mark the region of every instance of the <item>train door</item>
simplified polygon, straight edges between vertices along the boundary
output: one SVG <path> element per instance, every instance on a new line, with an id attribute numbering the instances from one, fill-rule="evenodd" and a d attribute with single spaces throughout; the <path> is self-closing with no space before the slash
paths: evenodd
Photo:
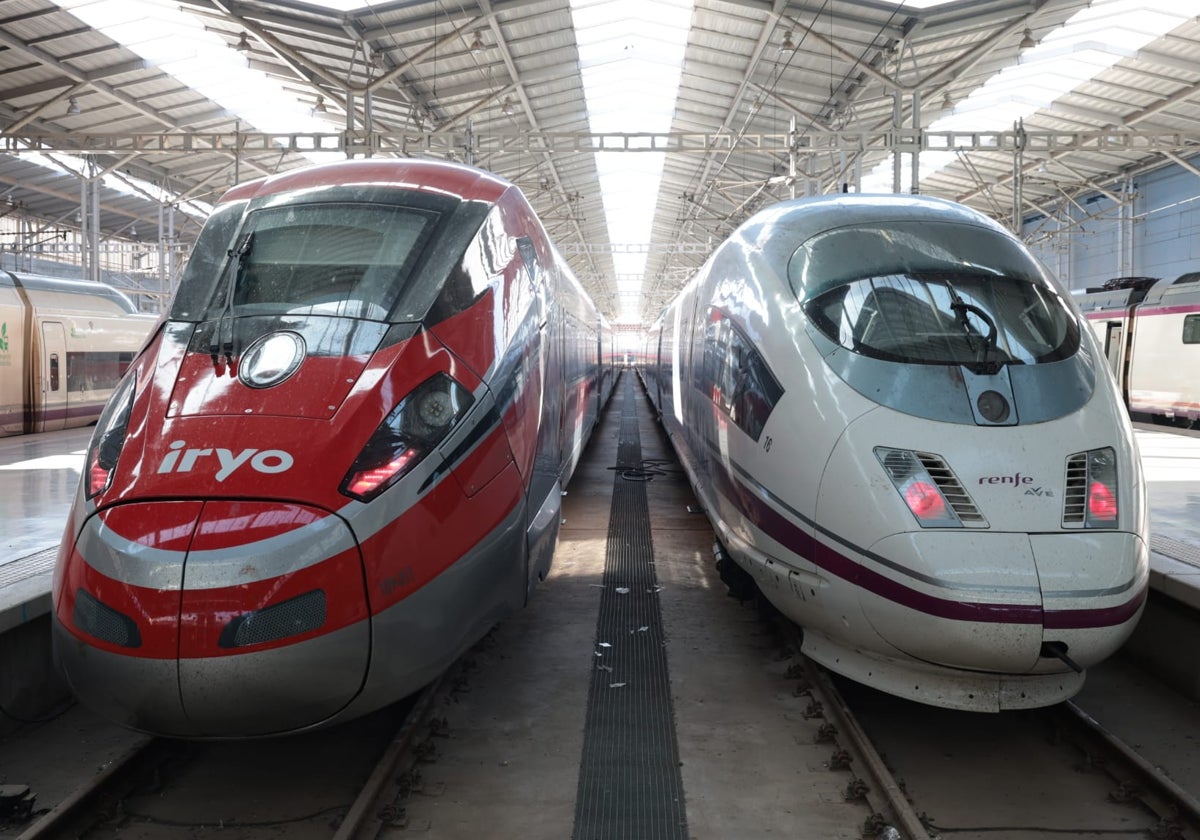
<path id="1" fill-rule="evenodd" d="M 0 436 L 21 434 L 26 431 L 25 425 L 28 421 L 30 377 L 25 320 L 24 303 L 16 291 L 0 285 Z"/>
<path id="2" fill-rule="evenodd" d="M 1116 376 L 1120 374 L 1120 363 L 1122 340 L 1124 333 L 1124 325 L 1120 322 L 1108 322 L 1105 340 L 1105 351 L 1110 367 Z"/>
<path id="3" fill-rule="evenodd" d="M 39 364 L 39 380 L 34 387 L 33 432 L 53 431 L 65 428 L 69 406 L 66 373 L 67 348 L 65 326 L 60 322 L 43 320 L 41 332 L 41 350 Z"/>
<path id="4" fill-rule="evenodd" d="M 1119 391 L 1125 404 L 1129 406 L 1130 392 L 1130 381 L 1129 350 L 1133 322 L 1132 315 L 1126 321 L 1107 321 L 1104 339 L 1104 352 L 1116 379 Z"/>

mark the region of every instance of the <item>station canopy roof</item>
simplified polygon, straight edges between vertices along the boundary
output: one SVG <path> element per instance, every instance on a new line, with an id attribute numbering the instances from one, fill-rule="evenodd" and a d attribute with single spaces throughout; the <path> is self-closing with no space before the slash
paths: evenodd
<path id="1" fill-rule="evenodd" d="M 1200 132 L 1200 0 L 535 0 L 405 0 L 343 3 L 276 0 L 7 0 L 0 7 L 0 215 L 16 210 L 42 221 L 48 236 L 80 217 L 82 176 L 101 186 L 93 193 L 102 235 L 154 240 L 167 224 L 180 243 L 192 241 L 214 200 L 233 183 L 323 160 L 369 155 L 428 155 L 473 163 L 517 183 L 530 198 L 559 248 L 610 320 L 631 329 L 650 320 L 719 242 L 754 211 L 784 198 L 845 190 L 921 192 L 965 202 L 1011 226 L 1023 218 L 1054 215 L 1094 194 L 1120 205 L 1137 174 L 1173 163 L 1200 175 L 1191 161 Z"/>

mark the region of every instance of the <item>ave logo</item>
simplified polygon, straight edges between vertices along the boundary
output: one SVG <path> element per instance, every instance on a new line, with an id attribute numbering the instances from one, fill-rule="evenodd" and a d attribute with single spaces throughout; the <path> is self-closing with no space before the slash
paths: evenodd
<path id="1" fill-rule="evenodd" d="M 169 444 L 170 451 L 163 458 L 157 470 L 158 474 L 191 472 L 201 459 L 208 461 L 215 457 L 219 466 L 215 476 L 217 482 L 222 482 L 240 468 L 248 465 L 250 469 L 263 474 L 272 474 L 284 472 L 293 466 L 294 460 L 290 453 L 279 449 L 261 450 L 246 448 L 235 454 L 233 450 L 221 448 L 188 448 L 185 441 L 177 440 Z"/>

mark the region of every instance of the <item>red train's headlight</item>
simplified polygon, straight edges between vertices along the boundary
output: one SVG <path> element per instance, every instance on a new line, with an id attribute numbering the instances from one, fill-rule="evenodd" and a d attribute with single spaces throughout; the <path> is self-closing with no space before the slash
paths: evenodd
<path id="1" fill-rule="evenodd" d="M 110 484 L 121 450 L 124 444 L 135 392 L 136 376 L 133 372 L 125 377 L 111 396 L 102 412 L 88 448 L 86 462 L 86 498 L 91 499 L 106 490 Z"/>
<path id="2" fill-rule="evenodd" d="M 467 411 L 475 399 L 470 392 L 445 373 L 439 373 L 419 385 L 394 408 L 371 436 L 340 485 L 339 492 L 363 502 L 369 501 L 394 484 L 436 448 Z"/>

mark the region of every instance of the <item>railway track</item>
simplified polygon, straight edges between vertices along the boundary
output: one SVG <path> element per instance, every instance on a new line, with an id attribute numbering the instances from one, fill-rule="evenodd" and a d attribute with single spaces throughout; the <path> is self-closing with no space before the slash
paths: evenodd
<path id="1" fill-rule="evenodd" d="M 440 730 L 434 711 L 453 688 L 453 670 L 414 696 L 368 717 L 331 729 L 279 739 L 218 742 L 194 742 L 148 737 L 140 738 L 112 762 L 17 835 L 17 840 L 44 840 L 117 836 L 139 840 L 202 836 L 211 832 L 236 830 L 239 838 L 332 838 L 336 840 L 362 840 L 376 836 L 385 825 L 403 825 L 403 808 L 394 804 L 414 784 L 412 768 Z"/>
<path id="2" fill-rule="evenodd" d="M 862 837 L 889 840 L 1036 840 L 1041 837 L 1200 838 L 1200 808 L 1192 790 L 1115 736 L 1074 702 L 1036 711 L 990 715 L 954 712 L 905 701 L 836 678 L 796 654 L 799 637 L 772 624 L 791 665 L 786 674 L 806 718 L 821 722 L 816 738 L 827 751 L 827 766 L 845 772 L 841 797 L 865 803 L 870 816 L 857 828 Z M 88 782 L 15 837 L 24 840 L 63 837 L 121 837 L 125 840 L 162 840 L 217 835 L 235 829 L 238 837 L 355 840 L 423 828 L 419 818 L 409 827 L 405 807 L 410 794 L 424 793 L 414 765 L 425 759 L 445 724 L 435 716 L 448 697 L 463 687 L 474 662 L 470 658 L 406 707 L 390 709 L 350 725 L 284 739 L 210 743 L 141 738 Z M 693 827 L 696 837 L 712 836 L 702 825 Z M 1186 744 L 1192 735 L 1177 735 Z"/>
<path id="3" fill-rule="evenodd" d="M 839 680 L 819 670 L 816 684 L 826 682 L 833 690 L 839 741 L 845 733 L 867 759 L 855 768 L 851 787 L 882 800 L 873 825 L 864 826 L 864 836 L 883 836 L 921 840 L 941 838 L 1008 840 L 1048 837 L 1200 838 L 1200 809 L 1194 796 L 1072 702 L 1034 711 L 983 715 L 926 707 Z"/>
<path id="4" fill-rule="evenodd" d="M 991 715 L 941 709 L 903 700 L 837 677 L 798 654 L 787 675 L 796 681 L 793 692 L 811 697 L 806 714 L 825 718 L 821 732 L 830 745 L 830 762 L 847 768 L 846 798 L 860 797 L 870 805 L 872 815 L 862 827 L 863 836 L 899 840 L 1028 840 L 1045 837 L 1167 838 L 1171 840 L 1200 840 L 1200 797 L 1170 776 L 1169 769 L 1146 758 L 1073 701 L 1038 710 Z M 799 651 L 799 631 L 778 616 L 773 620 L 785 651 Z M 1194 742 L 1190 734 L 1179 738 L 1184 745 Z M 1200 738 L 1200 720 L 1195 721 L 1195 737 Z"/>

